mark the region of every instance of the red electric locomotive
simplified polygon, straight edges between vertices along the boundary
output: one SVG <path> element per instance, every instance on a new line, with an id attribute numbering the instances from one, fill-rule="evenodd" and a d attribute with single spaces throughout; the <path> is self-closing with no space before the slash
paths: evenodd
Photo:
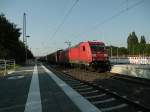
<path id="1" fill-rule="evenodd" d="M 87 68 L 96 70 L 101 71 L 110 71 L 110 67 L 111 68 L 107 52 L 106 53 L 105 44 L 103 42 L 95 41 L 92 42 L 90 41 L 86 42 L 82 42 L 75 46 L 62 51 L 61 52 L 60 54 L 59 52 L 59 63 L 68 64 L 72 65 L 70 66 L 78 65 L 85 66 Z"/>
<path id="2" fill-rule="evenodd" d="M 110 65 L 107 52 L 106 52 L 105 48 L 105 44 L 102 42 L 93 42 L 87 41 L 89 42 L 82 42 L 78 45 L 69 49 L 69 60 L 71 64 L 77 64 L 84 65 L 89 68 L 102 71 L 109 71 L 110 69 Z"/>

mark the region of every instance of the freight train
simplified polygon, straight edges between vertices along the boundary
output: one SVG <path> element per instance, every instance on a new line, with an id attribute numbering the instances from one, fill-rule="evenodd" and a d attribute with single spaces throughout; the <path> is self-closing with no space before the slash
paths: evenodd
<path id="1" fill-rule="evenodd" d="M 47 56 L 47 60 L 51 63 L 61 64 L 65 65 L 74 66 L 80 66 L 84 67 L 88 69 L 100 71 L 110 71 L 111 67 L 109 60 L 109 58 L 107 52 L 105 48 L 105 44 L 103 42 L 97 41 L 89 41 L 87 42 L 81 42 L 77 45 L 73 47 L 65 49 L 66 50 L 59 50 L 50 54 Z"/>

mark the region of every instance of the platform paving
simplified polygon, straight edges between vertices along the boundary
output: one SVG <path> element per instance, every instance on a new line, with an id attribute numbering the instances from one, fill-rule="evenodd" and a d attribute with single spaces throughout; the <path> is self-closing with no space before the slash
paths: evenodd
<path id="1" fill-rule="evenodd" d="M 100 112 L 100 110 L 99 110 L 89 102 L 72 89 L 72 91 L 63 81 L 63 85 L 65 85 L 65 90 L 64 88 L 63 90 L 61 80 L 56 77 L 52 72 L 48 70 L 45 66 L 41 65 L 35 66 L 37 65 L 30 65 L 32 66 L 27 66 L 19 68 L 18 70 L 8 76 L 5 77 L 0 79 L 0 112 L 86 112 Z M 64 90 L 68 91 L 68 89 L 72 96 L 68 96 Z M 58 83 L 61 82 L 61 84 Z M 88 105 L 87 106 L 87 107 L 84 106 Z M 57 80 L 54 79 L 56 78 Z"/>

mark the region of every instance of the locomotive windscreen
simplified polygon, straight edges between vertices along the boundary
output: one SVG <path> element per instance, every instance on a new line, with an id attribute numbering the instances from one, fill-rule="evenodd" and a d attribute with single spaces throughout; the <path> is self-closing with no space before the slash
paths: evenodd
<path id="1" fill-rule="evenodd" d="M 103 51 L 105 50 L 105 46 L 100 44 L 92 44 L 94 45 L 90 45 L 92 51 L 96 52 Z"/>

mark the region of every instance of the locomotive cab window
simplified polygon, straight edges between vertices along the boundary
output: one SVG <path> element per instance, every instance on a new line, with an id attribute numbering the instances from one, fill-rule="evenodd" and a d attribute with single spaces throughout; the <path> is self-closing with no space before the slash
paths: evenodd
<path id="1" fill-rule="evenodd" d="M 90 46 L 92 51 L 97 51 L 95 52 L 100 51 L 104 51 L 105 50 L 105 46 L 103 45 L 98 45 L 100 44 L 96 45 L 92 45 Z"/>
<path id="2" fill-rule="evenodd" d="M 85 51 L 85 46 L 83 46 L 83 51 Z"/>

